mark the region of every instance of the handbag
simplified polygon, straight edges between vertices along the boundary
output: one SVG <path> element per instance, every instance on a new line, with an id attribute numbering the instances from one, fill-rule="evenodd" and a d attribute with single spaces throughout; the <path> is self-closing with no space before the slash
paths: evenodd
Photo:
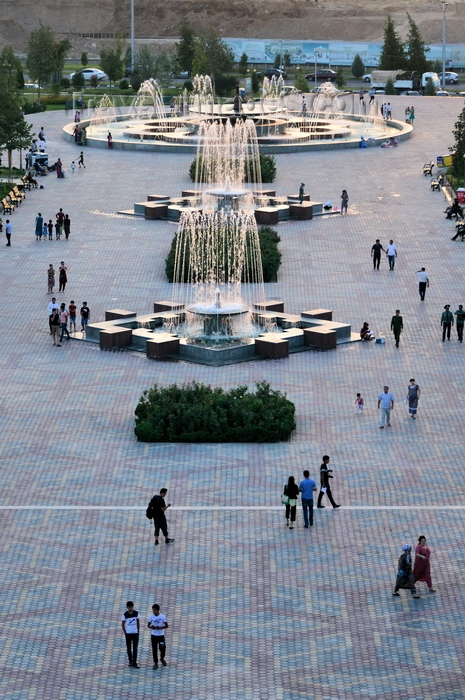
<path id="1" fill-rule="evenodd" d="M 288 496 L 283 493 L 281 496 L 281 502 L 283 505 L 287 505 L 289 504 L 289 500 Z"/>

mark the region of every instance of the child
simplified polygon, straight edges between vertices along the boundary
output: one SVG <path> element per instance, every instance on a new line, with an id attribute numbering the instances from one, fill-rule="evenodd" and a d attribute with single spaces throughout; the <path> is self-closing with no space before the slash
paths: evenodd
<path id="1" fill-rule="evenodd" d="M 362 414 L 363 413 L 364 401 L 360 393 L 357 393 L 355 402 L 356 406 L 356 415 Z"/>
<path id="2" fill-rule="evenodd" d="M 47 240 L 47 236 L 48 230 L 47 224 L 48 223 L 44 222 L 43 229 L 43 240 Z"/>
<path id="3" fill-rule="evenodd" d="M 56 240 L 59 240 L 61 236 L 61 224 L 59 220 L 57 220 L 55 224 L 55 230 Z"/>
<path id="4" fill-rule="evenodd" d="M 49 240 L 53 240 L 53 224 L 52 220 L 49 220 L 48 225 L 48 236 Z"/>
<path id="5" fill-rule="evenodd" d="M 73 331 L 73 325 L 74 327 L 74 332 L 76 332 L 76 313 L 77 307 L 74 302 L 75 301 L 71 300 L 68 310 L 69 310 L 69 318 L 70 330 Z"/>
<path id="6" fill-rule="evenodd" d="M 75 163 L 73 160 L 71 164 L 71 169 L 72 173 L 74 173 L 76 168 Z"/>

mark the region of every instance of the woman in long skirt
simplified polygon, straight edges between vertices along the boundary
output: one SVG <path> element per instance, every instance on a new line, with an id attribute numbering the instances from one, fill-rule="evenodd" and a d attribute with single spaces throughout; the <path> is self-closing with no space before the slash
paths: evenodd
<path id="1" fill-rule="evenodd" d="M 416 590 L 413 578 L 413 573 L 411 552 L 411 548 L 410 544 L 405 544 L 402 548 L 403 552 L 398 561 L 398 570 L 396 579 L 395 588 L 393 592 L 393 596 L 399 596 L 399 589 L 410 590 L 413 598 L 420 598 Z"/>
<path id="2" fill-rule="evenodd" d="M 415 585 L 418 581 L 425 582 L 430 593 L 435 593 L 435 590 L 432 586 L 430 563 L 430 550 L 426 543 L 426 539 L 423 535 L 418 538 L 418 544 L 415 550 L 415 559 L 413 573 L 414 583 Z"/>
<path id="3" fill-rule="evenodd" d="M 408 387 L 408 392 L 407 397 L 409 409 L 409 413 L 411 418 L 415 419 L 417 414 L 418 402 L 421 393 L 418 385 L 416 384 L 414 379 L 412 378 Z"/>

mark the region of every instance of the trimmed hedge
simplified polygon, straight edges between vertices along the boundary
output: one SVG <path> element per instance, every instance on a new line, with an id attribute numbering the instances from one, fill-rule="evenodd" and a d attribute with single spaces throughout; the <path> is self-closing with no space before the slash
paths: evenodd
<path id="1" fill-rule="evenodd" d="M 267 283 L 272 283 L 277 282 L 278 271 L 281 264 L 282 255 L 279 249 L 278 245 L 281 239 L 276 231 L 269 227 L 262 227 L 258 230 L 263 276 L 263 281 Z M 176 233 L 173 238 L 170 250 L 165 262 L 165 273 L 169 282 L 173 283 L 174 274 L 176 247 L 178 234 Z M 186 250 L 185 259 L 184 277 L 183 281 L 187 282 L 189 259 L 189 251 Z"/>
<path id="2" fill-rule="evenodd" d="M 246 386 L 239 386 L 227 392 L 220 388 L 213 389 L 209 386 L 194 382 L 183 386 L 173 385 L 163 388 L 155 384 L 153 388 L 144 392 L 135 410 L 136 420 L 135 434 L 140 442 L 215 442 L 219 443 L 232 442 L 254 442 L 259 443 L 284 441 L 289 439 L 292 432 L 296 428 L 295 417 L 295 405 L 286 398 L 286 394 L 271 389 L 269 384 L 265 382 L 256 383 L 256 393 L 249 393 Z"/>
<path id="3" fill-rule="evenodd" d="M 275 156 L 261 153 L 259 154 L 260 160 L 261 177 L 263 183 L 270 183 L 275 180 L 277 172 Z M 190 166 L 189 171 L 189 176 L 192 182 L 195 182 L 197 165 L 198 159 L 202 159 L 202 155 L 195 157 Z M 244 169 L 244 180 L 247 182 L 252 182 L 253 170 L 248 174 L 249 166 L 247 160 Z"/>

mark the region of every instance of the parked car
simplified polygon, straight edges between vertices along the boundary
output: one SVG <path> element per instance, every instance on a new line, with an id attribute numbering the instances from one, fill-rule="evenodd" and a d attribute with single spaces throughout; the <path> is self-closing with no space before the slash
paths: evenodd
<path id="1" fill-rule="evenodd" d="M 457 84 L 459 79 L 459 75 L 457 73 L 453 72 L 445 72 L 444 74 L 445 80 L 445 84 Z M 437 75 L 438 76 L 442 85 L 442 72 Z"/>
<path id="2" fill-rule="evenodd" d="M 88 80 L 95 75 L 99 81 L 104 79 L 107 80 L 108 76 L 104 72 L 99 69 L 91 68 L 86 68 L 77 72 L 82 74 L 85 80 Z M 77 73 L 72 73 L 69 77 L 71 81 L 76 74 Z"/>
<path id="3" fill-rule="evenodd" d="M 260 77 L 265 78 L 263 77 L 271 78 L 274 76 L 278 78 L 282 76 L 284 80 L 287 76 L 286 72 L 282 70 L 274 68 L 269 68 L 262 71 L 258 74 Z"/>
<path id="4" fill-rule="evenodd" d="M 446 97 L 451 95 L 450 94 L 448 91 L 444 90 L 439 90 L 436 92 L 436 96 Z"/>
<path id="5" fill-rule="evenodd" d="M 318 69 L 316 75 L 316 79 L 323 81 L 335 81 L 337 73 L 331 69 Z M 315 81 L 315 72 L 304 75 L 306 79 L 311 81 Z"/>
<path id="6" fill-rule="evenodd" d="M 322 93 L 326 91 L 321 87 L 323 86 L 316 86 L 309 92 L 314 93 Z M 332 85 L 332 89 L 331 94 L 335 94 L 333 95 L 343 92 L 333 86 Z"/>
<path id="7" fill-rule="evenodd" d="M 362 80 L 367 83 L 370 83 L 371 81 L 371 73 L 363 75 Z"/>

